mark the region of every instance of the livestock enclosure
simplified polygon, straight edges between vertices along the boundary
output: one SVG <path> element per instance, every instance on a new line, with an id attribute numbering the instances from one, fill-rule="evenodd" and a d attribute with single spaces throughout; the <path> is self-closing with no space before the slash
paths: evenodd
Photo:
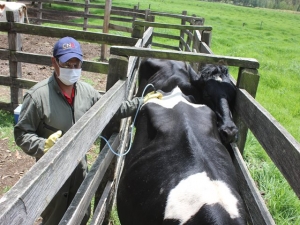
<path id="1" fill-rule="evenodd" d="M 21 79 L 20 63 L 24 62 L 34 64 L 49 65 L 50 56 L 30 54 L 21 51 L 20 34 L 27 34 L 58 37 L 69 35 L 79 40 L 111 45 L 109 62 L 84 62 L 83 70 L 106 73 L 107 77 L 106 91 L 101 99 L 61 138 L 45 156 L 41 158 L 21 180 L 8 192 L 0 200 L 0 223 L 7 224 L 32 224 L 53 197 L 60 187 L 76 167 L 76 162 L 82 158 L 110 120 L 124 99 L 131 99 L 135 92 L 138 66 L 141 57 L 148 57 L 186 61 L 192 64 L 193 68 L 197 69 L 201 64 L 217 64 L 221 62 L 239 68 L 237 82 L 232 77 L 232 81 L 238 87 L 234 113 L 235 121 L 240 131 L 238 142 L 231 145 L 234 155 L 234 162 L 240 182 L 240 190 L 247 207 L 249 215 L 248 224 L 275 224 L 249 173 L 243 160 L 242 155 L 248 129 L 250 129 L 285 177 L 297 195 L 300 196 L 300 185 L 297 179 L 297 169 L 300 165 L 300 144 L 254 99 L 259 79 L 258 71 L 259 63 L 256 59 L 214 55 L 210 48 L 211 26 L 195 25 L 185 25 L 186 20 L 182 19 L 182 25 L 165 24 L 152 21 L 141 21 L 135 20 L 133 24 L 132 37 L 127 37 L 98 33 L 7 22 L 0 23 L 0 30 L 9 34 L 9 48 L 0 50 L 0 59 L 9 60 L 10 76 L 0 76 L 0 85 L 6 85 L 11 87 L 12 93 L 11 103 L 0 103 L 0 109 L 11 110 L 21 102 L 22 95 L 20 89 L 30 87 L 37 82 Z M 70 206 L 60 224 L 77 224 L 83 217 L 84 212 L 94 195 L 96 195 L 94 215 L 90 224 L 100 224 L 105 223 L 112 206 L 123 157 L 116 158 L 106 145 L 100 153 Z M 154 28 L 162 28 L 179 30 L 178 40 L 179 46 L 176 50 L 169 46 L 159 46 L 169 50 L 160 50 L 150 49 L 155 45 L 152 41 L 155 35 Z M 113 147 L 121 153 L 127 148 L 131 121 L 129 117 L 122 121 L 119 131 L 111 136 L 110 141 Z M 8 13 L 8 18 L 13 21 L 12 14 Z"/>

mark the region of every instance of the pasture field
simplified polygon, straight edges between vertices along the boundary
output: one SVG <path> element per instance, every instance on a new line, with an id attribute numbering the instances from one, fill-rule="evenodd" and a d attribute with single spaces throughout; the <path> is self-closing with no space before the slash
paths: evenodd
<path id="1" fill-rule="evenodd" d="M 300 49 L 300 32 L 299 28 L 300 20 L 300 14 L 293 12 L 256 8 L 252 8 L 219 3 L 204 2 L 195 0 L 186 1 L 182 0 L 148 0 L 140 2 L 132 0 L 114 0 L 112 5 L 132 8 L 139 3 L 140 9 L 146 9 L 150 6 L 152 11 L 166 12 L 180 14 L 186 9 L 189 15 L 195 14 L 205 18 L 205 25 L 213 26 L 211 48 L 215 54 L 242 57 L 256 58 L 260 63 L 259 73 L 260 81 L 256 97 L 257 101 L 271 113 L 299 142 L 300 138 Z M 247 165 L 260 190 L 277 225 L 288 225 L 300 224 L 300 202 L 277 169 L 251 133 L 249 133 L 244 154 Z M 10 147 L 15 149 L 11 135 L 12 124 L 12 116 L 0 111 L 0 138 L 2 139 L 10 136 Z M 178 20 L 164 18 L 163 22 L 158 16 L 156 21 L 167 23 L 179 23 Z M 229 68 L 232 76 L 237 78 L 237 68 Z M 102 0 L 96 0 L 92 2 L 104 4 Z M 78 3 L 83 0 L 74 0 Z M 116 220 L 113 224 L 119 224 Z M 176 31 L 171 31 L 177 35 Z M 179 45 L 175 42 L 174 46 Z"/>

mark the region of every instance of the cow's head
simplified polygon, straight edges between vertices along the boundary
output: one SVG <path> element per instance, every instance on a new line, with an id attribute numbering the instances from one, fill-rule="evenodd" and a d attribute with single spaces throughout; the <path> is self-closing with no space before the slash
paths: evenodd
<path id="1" fill-rule="evenodd" d="M 220 65 L 210 65 L 210 64 L 203 67 L 199 74 L 201 77 L 193 76 L 198 80 L 191 80 L 193 85 L 197 86 L 198 90 L 201 90 L 203 99 L 203 103 L 210 107 L 217 115 L 217 122 L 220 135 L 223 142 L 227 144 L 235 141 L 238 131 L 236 126 L 232 119 L 231 109 L 233 108 L 234 100 L 235 100 L 236 88 L 231 82 L 227 67 Z"/>

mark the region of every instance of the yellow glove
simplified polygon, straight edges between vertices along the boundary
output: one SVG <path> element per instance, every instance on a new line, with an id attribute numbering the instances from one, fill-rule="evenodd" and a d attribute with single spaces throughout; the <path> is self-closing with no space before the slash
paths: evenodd
<path id="1" fill-rule="evenodd" d="M 153 91 L 153 92 L 148 93 L 144 98 L 144 103 L 145 103 L 149 100 L 153 98 L 163 99 L 161 98 L 163 97 L 162 93 Z"/>
<path id="2" fill-rule="evenodd" d="M 45 153 L 55 144 L 59 137 L 60 138 L 62 134 L 62 130 L 61 132 L 60 130 L 56 132 L 49 136 L 48 139 L 46 139 L 44 147 L 44 153 Z"/>

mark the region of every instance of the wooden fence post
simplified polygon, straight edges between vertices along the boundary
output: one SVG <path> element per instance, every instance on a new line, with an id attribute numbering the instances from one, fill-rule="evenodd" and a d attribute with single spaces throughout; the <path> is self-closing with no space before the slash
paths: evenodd
<path id="1" fill-rule="evenodd" d="M 135 13 L 137 9 L 138 10 L 139 9 L 139 5 L 135 5 L 133 9 L 133 13 L 134 13 L 132 20 L 135 21 L 136 17 Z"/>
<path id="2" fill-rule="evenodd" d="M 21 78 L 22 76 L 21 63 L 12 60 L 15 51 L 21 51 L 22 48 L 21 35 L 15 32 L 16 31 L 9 30 L 8 33 L 8 42 L 9 46 L 10 54 L 9 64 L 10 76 L 12 79 L 17 78 Z M 17 86 L 12 86 L 10 87 L 11 95 L 11 103 L 12 111 L 22 102 L 23 96 L 23 90 Z M 11 11 L 7 11 L 6 13 L 7 21 L 11 23 L 17 21 L 19 21 L 19 14 L 15 14 Z"/>
<path id="3" fill-rule="evenodd" d="M 85 16 L 89 14 L 89 5 L 90 1 L 89 0 L 85 0 L 84 15 L 84 21 L 83 30 L 86 31 L 87 29 L 88 22 L 88 18 Z"/>
<path id="4" fill-rule="evenodd" d="M 258 70 L 256 69 L 239 68 L 239 72 L 236 86 L 241 89 L 245 89 L 253 98 L 255 98 L 258 86 L 259 81 L 259 77 Z M 240 116 L 233 114 L 234 120 L 239 130 L 238 135 L 237 145 L 241 152 L 241 154 L 243 153 L 247 136 L 248 130 L 247 126 L 245 125 Z"/>
<path id="5" fill-rule="evenodd" d="M 184 30 L 180 30 L 180 35 L 179 46 L 179 50 L 183 51 L 183 44 L 181 43 L 181 39 L 184 40 Z M 185 25 L 186 24 L 186 20 L 184 17 L 181 21 L 181 25 Z M 187 11 L 182 11 L 182 15 L 186 16 L 187 15 Z"/>
<path id="6" fill-rule="evenodd" d="M 42 14 L 43 2 L 38 2 L 38 10 L 37 15 L 38 21 L 38 25 L 42 25 Z"/>
<path id="7" fill-rule="evenodd" d="M 133 30 L 131 36 L 131 37 L 136 38 L 142 38 L 145 31 L 145 30 L 144 26 L 136 25 L 134 25 Z"/>
<path id="8" fill-rule="evenodd" d="M 211 31 L 203 31 L 202 34 L 202 41 L 206 43 L 208 47 L 209 46 L 210 48 L 211 44 L 212 35 Z"/>
<path id="9" fill-rule="evenodd" d="M 109 28 L 110 16 L 112 4 L 112 0 L 106 0 L 105 7 L 104 17 L 103 26 L 103 33 L 107 33 L 109 32 Z M 102 44 L 101 47 L 101 61 L 104 61 L 107 57 L 108 48 L 106 44 Z"/>

